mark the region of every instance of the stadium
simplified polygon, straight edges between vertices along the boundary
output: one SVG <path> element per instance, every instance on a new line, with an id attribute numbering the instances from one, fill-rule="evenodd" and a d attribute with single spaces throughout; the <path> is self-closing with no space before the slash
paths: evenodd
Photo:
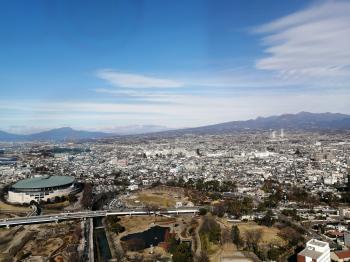
<path id="1" fill-rule="evenodd" d="M 77 189 L 75 185 L 75 180 L 73 177 L 63 176 L 50 176 L 47 175 L 43 176 L 38 176 L 22 180 L 17 182 L 11 186 L 8 192 L 8 202 L 12 203 L 21 204 L 28 204 L 33 201 L 37 202 L 51 200 L 57 197 L 68 196 L 69 194 L 73 194 L 77 192 Z"/>

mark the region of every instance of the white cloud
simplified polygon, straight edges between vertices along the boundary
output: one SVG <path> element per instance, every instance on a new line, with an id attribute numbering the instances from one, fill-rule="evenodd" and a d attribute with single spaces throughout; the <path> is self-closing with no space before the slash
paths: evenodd
<path id="1" fill-rule="evenodd" d="M 97 72 L 97 76 L 102 79 L 110 83 L 115 86 L 125 88 L 171 88 L 182 87 L 184 84 L 181 82 L 175 80 L 159 78 L 151 77 L 138 74 L 124 73 L 108 69 L 104 69 Z"/>
<path id="2" fill-rule="evenodd" d="M 162 93 L 156 92 L 147 92 L 138 90 L 130 89 L 117 89 L 119 90 L 111 89 L 99 88 L 94 90 L 95 92 L 99 93 L 112 95 L 118 97 L 132 97 L 135 101 L 138 99 L 149 98 L 147 99 L 151 98 L 168 97 L 173 95 L 167 93 L 161 92 Z"/>
<path id="3" fill-rule="evenodd" d="M 269 55 L 261 59 L 256 62 L 256 69 L 276 71 L 285 79 L 299 80 L 309 83 L 328 84 L 337 85 L 342 84 L 348 85 L 343 81 L 350 80 L 350 1 L 327 1 L 320 4 L 311 6 L 304 10 L 292 14 L 256 28 L 255 32 L 265 34 L 262 43 L 268 47 L 264 51 Z"/>
<path id="4" fill-rule="evenodd" d="M 50 103 L 43 103 L 23 102 L 19 103 L 0 101 L 0 118 L 2 122 L 2 127 L 14 125 L 19 122 L 23 125 L 32 126 L 36 124 L 45 125 L 43 128 L 63 126 L 70 126 L 77 128 L 88 126 L 106 126 L 117 125 L 146 124 L 163 125 L 169 127 L 190 127 L 237 120 L 243 120 L 259 116 L 266 116 L 284 113 L 295 113 L 300 111 L 323 112 L 335 112 L 350 113 L 349 103 L 350 99 L 350 92 L 310 92 L 302 94 L 259 94 L 248 96 L 232 96 L 224 97 L 214 96 L 210 97 L 206 96 L 182 95 L 156 98 L 159 104 L 149 103 L 139 103 L 135 104 L 74 101 L 69 101 Z M 11 110 L 11 114 L 6 110 Z"/>

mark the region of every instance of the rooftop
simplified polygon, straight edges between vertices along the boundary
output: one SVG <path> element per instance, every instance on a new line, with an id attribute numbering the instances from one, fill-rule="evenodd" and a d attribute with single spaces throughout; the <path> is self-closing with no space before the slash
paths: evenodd
<path id="1" fill-rule="evenodd" d="M 324 247 L 328 246 L 328 243 L 314 239 L 312 239 L 307 243 L 315 246 Z"/>
<path id="2" fill-rule="evenodd" d="M 310 257 L 314 259 L 315 259 L 319 258 L 322 254 L 322 253 L 317 251 L 308 249 L 307 248 L 303 250 L 297 255 L 301 255 L 306 257 Z"/>
<path id="3" fill-rule="evenodd" d="M 342 251 L 338 251 L 334 252 L 337 256 L 339 259 L 343 259 L 348 258 L 350 257 L 350 250 L 344 250 Z"/>
<path id="4" fill-rule="evenodd" d="M 54 187 L 66 185 L 74 182 L 74 178 L 73 177 L 63 176 L 41 176 L 39 177 L 34 177 L 22 180 L 19 181 L 12 186 L 13 188 L 18 189 L 30 189 L 39 188 Z"/>

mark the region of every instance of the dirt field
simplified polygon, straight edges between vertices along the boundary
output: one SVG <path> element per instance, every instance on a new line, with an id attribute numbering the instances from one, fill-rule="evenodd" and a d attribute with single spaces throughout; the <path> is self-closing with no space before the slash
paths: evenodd
<path id="1" fill-rule="evenodd" d="M 0 228 L 0 252 L 3 248 L 3 246 L 7 247 L 6 246 L 5 244 L 13 239 L 13 235 L 15 230 L 3 228 Z"/>
<path id="2" fill-rule="evenodd" d="M 29 212 L 31 210 L 30 207 L 25 207 L 10 205 L 5 203 L 1 201 L 0 202 L 0 211 L 7 210 L 5 211 L 11 210 L 19 212 Z"/>
<path id="3" fill-rule="evenodd" d="M 59 210 L 69 206 L 70 205 L 69 201 L 66 201 L 58 203 L 46 204 L 44 207 L 44 209 L 49 210 Z"/>
<path id="4" fill-rule="evenodd" d="M 273 227 L 260 226 L 253 222 L 248 222 L 250 223 L 245 223 L 237 224 L 238 227 L 242 236 L 245 237 L 245 233 L 249 230 L 255 230 L 253 231 L 261 230 L 262 232 L 262 239 L 261 244 L 266 244 L 275 243 L 281 245 L 282 245 L 286 244 L 284 240 L 277 235 L 279 231 L 277 228 Z"/>
<path id="5" fill-rule="evenodd" d="M 140 193 L 138 197 L 138 200 L 141 202 L 150 204 L 157 205 L 161 207 L 171 207 L 175 206 L 175 200 L 165 193 L 155 193 L 149 192 L 147 193 Z"/>
<path id="6" fill-rule="evenodd" d="M 124 216 L 126 217 L 121 217 L 121 219 L 120 223 L 125 227 L 126 231 L 131 232 L 135 232 L 142 231 L 146 229 L 153 223 L 160 223 L 169 221 L 173 221 L 173 219 L 166 218 L 164 217 L 144 216 L 138 216 L 130 217 Z"/>
<path id="7" fill-rule="evenodd" d="M 128 205 L 153 205 L 157 206 L 161 208 L 165 208 L 174 207 L 176 202 L 176 201 L 180 201 L 184 199 L 172 193 L 162 192 L 154 192 L 150 190 L 148 191 L 143 191 L 135 194 L 126 199 L 125 200 Z"/>

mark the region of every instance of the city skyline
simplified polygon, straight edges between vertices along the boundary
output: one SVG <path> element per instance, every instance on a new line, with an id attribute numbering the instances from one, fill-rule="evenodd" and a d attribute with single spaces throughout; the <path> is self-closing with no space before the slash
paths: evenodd
<path id="1" fill-rule="evenodd" d="M 105 131 L 119 126 L 142 125 L 160 125 L 172 128 L 191 127 L 286 113 L 296 113 L 301 111 L 350 113 L 349 97 L 350 55 L 348 48 L 350 41 L 350 3 L 345 1 L 288 1 L 281 7 L 277 1 L 223 1 L 218 4 L 213 1 L 179 1 L 175 2 L 159 1 L 146 2 L 134 1 L 106 1 L 102 4 L 79 2 L 26 2 L 14 1 L 2 4 L 1 26 L 3 40 L 0 44 L 2 61 L 1 68 L 2 94 L 0 100 L 0 129 L 20 133 L 65 126 L 81 129 Z"/>

